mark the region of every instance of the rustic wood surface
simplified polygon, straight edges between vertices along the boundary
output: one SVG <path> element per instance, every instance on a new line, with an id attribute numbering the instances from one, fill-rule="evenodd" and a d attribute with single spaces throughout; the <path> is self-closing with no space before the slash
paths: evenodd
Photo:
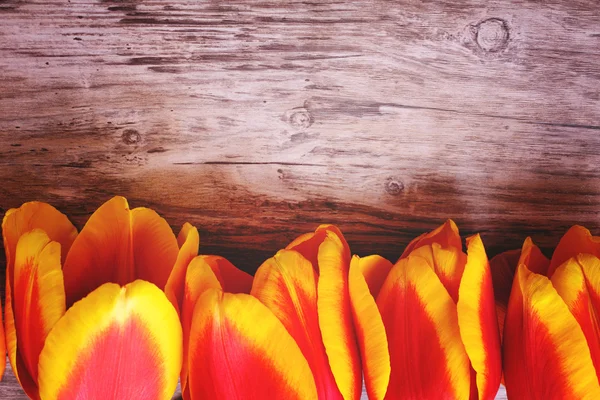
<path id="1" fill-rule="evenodd" d="M 466 235 L 480 231 L 490 254 L 519 246 L 528 234 L 549 253 L 563 232 L 574 222 L 600 232 L 600 17 L 597 0 L 387 1 L 134 1 L 79 0 L 57 1 L 0 0 L 0 212 L 33 199 L 51 202 L 81 227 L 92 211 L 115 193 L 127 196 L 133 206 L 151 206 L 168 219 L 176 231 L 186 220 L 200 227 L 202 253 L 220 253 L 252 273 L 262 261 L 299 234 L 325 222 L 339 224 L 357 254 L 380 253 L 394 261 L 411 238 L 452 216 Z M 10 377 L 0 386 L 1 398 L 13 396 L 15 384 Z"/>

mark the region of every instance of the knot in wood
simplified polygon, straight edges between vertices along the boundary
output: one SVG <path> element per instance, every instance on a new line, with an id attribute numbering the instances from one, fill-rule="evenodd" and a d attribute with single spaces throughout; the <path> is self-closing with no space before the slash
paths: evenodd
<path id="1" fill-rule="evenodd" d="M 303 129 L 309 128 L 313 123 L 314 121 L 312 116 L 308 110 L 302 107 L 298 107 L 300 108 L 295 108 L 286 112 L 285 120 L 291 125 L 296 128 Z"/>
<path id="2" fill-rule="evenodd" d="M 127 129 L 122 133 L 122 138 L 123 142 L 130 145 L 138 143 L 141 139 L 141 135 L 140 134 L 137 130 L 133 129 Z"/>
<path id="3" fill-rule="evenodd" d="M 498 18 L 491 18 L 482 21 L 475 25 L 476 35 L 475 39 L 478 46 L 484 51 L 493 53 L 501 51 L 507 46 L 509 39 L 509 28 L 507 22 Z"/>
<path id="4" fill-rule="evenodd" d="M 385 189 L 387 193 L 393 195 L 397 195 L 401 193 L 404 189 L 404 185 L 403 182 L 393 177 L 391 177 L 386 180 Z"/>

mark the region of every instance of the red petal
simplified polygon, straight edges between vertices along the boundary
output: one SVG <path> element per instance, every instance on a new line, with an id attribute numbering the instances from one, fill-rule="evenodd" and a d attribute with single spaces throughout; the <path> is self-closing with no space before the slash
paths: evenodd
<path id="1" fill-rule="evenodd" d="M 413 256 L 400 260 L 391 270 L 379 294 L 377 302 L 388 337 L 391 365 L 390 383 L 386 396 L 386 400 L 415 399 L 468 399 L 470 390 L 470 362 L 462 342 L 459 329 L 456 305 L 442 284 L 438 277 L 422 258 Z"/>
<path id="2" fill-rule="evenodd" d="M 503 347 L 504 375 L 508 398 L 540 399 L 600 399 L 600 388 L 585 337 L 579 325 L 547 277 L 529 271 L 522 263 L 518 268 L 513 285 L 506 317 Z"/>
<path id="3" fill-rule="evenodd" d="M 131 400 L 168 399 L 173 395 L 181 367 L 182 347 L 181 327 L 175 310 L 162 291 L 150 283 L 138 280 L 123 287 L 110 283 L 105 284 L 95 290 L 68 310 L 51 331 L 40 356 L 39 367 L 39 381 L 41 398 L 48 400 L 98 399 L 127 399 Z"/>
<path id="4" fill-rule="evenodd" d="M 585 253 L 595 255 L 596 257 L 600 257 L 600 237 L 596 237 L 592 236 L 589 230 L 582 226 L 576 225 L 570 228 L 560 240 L 553 254 L 548 271 L 548 276 L 551 276 L 558 267 L 572 257 L 576 256 L 580 253 Z"/>
<path id="5" fill-rule="evenodd" d="M 423 246 L 431 245 L 434 243 L 438 243 L 441 247 L 446 248 L 452 247 L 462 251 L 462 244 L 457 226 L 456 225 L 453 220 L 449 219 L 439 227 L 429 233 L 425 233 L 412 240 L 401 255 L 400 259 L 405 258 L 413 251 Z"/>
<path id="6" fill-rule="evenodd" d="M 165 287 L 165 293 L 180 315 L 184 294 L 185 277 L 188 266 L 192 259 L 197 256 L 199 244 L 199 237 L 197 229 L 189 223 L 185 223 L 178 236 L 178 244 L 180 247 L 176 261 Z"/>
<path id="7" fill-rule="evenodd" d="M 273 258 L 269 259 L 259 267 L 255 275 L 251 294 L 265 304 L 284 325 L 286 329 L 298 344 L 314 375 L 318 396 L 321 400 L 342 398 L 329 365 L 327 355 L 322 340 L 317 311 L 317 289 L 316 274 L 311 263 L 298 252 L 291 250 L 281 250 Z"/>
<path id="8" fill-rule="evenodd" d="M 215 289 L 210 289 L 203 294 L 198 301 L 195 309 L 190 338 L 190 350 L 189 359 L 190 365 L 189 386 L 192 399 L 226 400 L 235 399 L 255 400 L 272 399 L 300 400 L 317 399 L 317 394 L 312 373 L 298 346 L 278 319 L 257 298 L 244 294 L 227 294 Z"/>
<path id="9" fill-rule="evenodd" d="M 503 334 L 505 316 L 508 305 L 509 298 L 516 269 L 521 253 L 519 249 L 504 252 L 494 257 L 490 261 L 490 267 L 492 279 L 495 298 L 496 310 L 501 338 Z"/>

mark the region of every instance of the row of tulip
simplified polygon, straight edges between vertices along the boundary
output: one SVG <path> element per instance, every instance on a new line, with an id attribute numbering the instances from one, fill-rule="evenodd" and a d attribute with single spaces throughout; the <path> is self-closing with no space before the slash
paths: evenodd
<path id="1" fill-rule="evenodd" d="M 6 349 L 15 376 L 31 399 L 169 399 L 180 380 L 184 399 L 282 399 L 357 400 L 364 382 L 369 399 L 493 399 L 503 379 L 509 399 L 600 399 L 600 331 L 597 311 L 600 307 L 600 240 L 578 225 L 566 232 L 549 261 L 528 237 L 522 249 L 503 253 L 489 261 L 479 234 L 466 239 L 466 254 L 457 227 L 451 220 L 412 241 L 395 264 L 379 256 L 354 257 L 338 228 L 327 224 L 299 237 L 262 264 L 253 278 L 220 256 L 198 255 L 198 229 L 186 222 L 176 238 L 166 221 L 147 207 L 130 209 L 126 200 L 117 196 L 99 207 L 79 233 L 66 217 L 47 203 L 32 202 L 7 212 L 1 225 L 7 264 L 4 332 Z"/>

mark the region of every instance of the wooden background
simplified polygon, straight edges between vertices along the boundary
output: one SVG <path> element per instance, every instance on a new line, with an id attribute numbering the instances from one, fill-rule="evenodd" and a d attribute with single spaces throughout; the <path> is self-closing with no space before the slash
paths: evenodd
<path id="1" fill-rule="evenodd" d="M 519 246 L 528 234 L 549 254 L 561 235 L 574 222 L 600 232 L 600 12 L 597 0 L 395 1 L 204 1 L 0 0 L 0 213 L 33 199 L 51 202 L 81 227 L 96 207 L 116 193 L 128 197 L 132 206 L 150 206 L 166 217 L 176 231 L 187 220 L 200 228 L 202 253 L 219 253 L 250 272 L 294 237 L 325 222 L 339 224 L 356 254 L 379 253 L 395 261 L 411 238 L 453 217 L 465 235 L 480 231 L 490 255 Z M 0 398 L 19 398 L 5 393 L 16 385 L 10 377 L 0 387 Z"/>

